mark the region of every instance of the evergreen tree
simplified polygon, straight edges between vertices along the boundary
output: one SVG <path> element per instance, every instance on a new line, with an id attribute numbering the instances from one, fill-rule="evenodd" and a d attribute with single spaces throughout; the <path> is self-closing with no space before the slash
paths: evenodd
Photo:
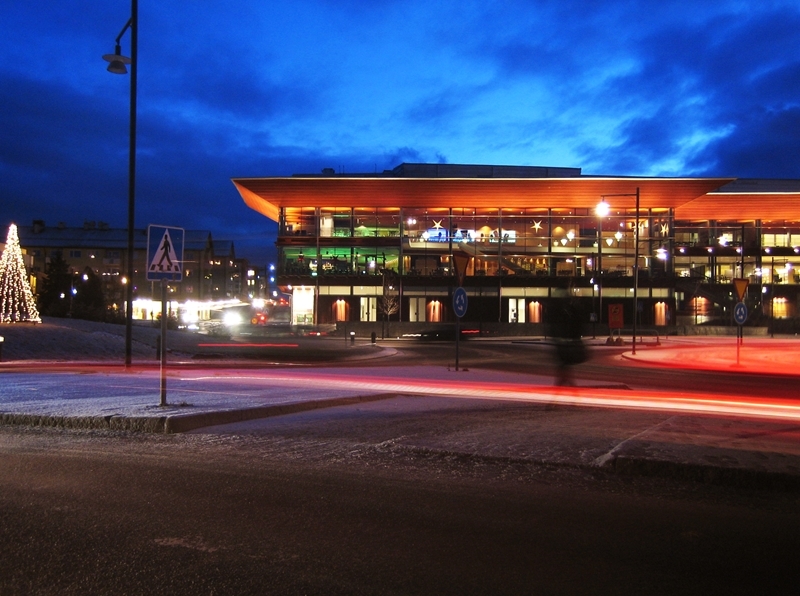
<path id="1" fill-rule="evenodd" d="M 45 277 L 42 282 L 39 294 L 39 307 L 41 312 L 47 316 L 64 317 L 69 315 L 73 297 L 71 291 L 71 276 L 68 264 L 58 251 L 50 259 L 45 268 Z"/>
<path id="2" fill-rule="evenodd" d="M 32 292 L 22 256 L 16 225 L 11 223 L 6 242 L 6 246 L 0 259 L 0 322 L 41 322 Z"/>
<path id="3" fill-rule="evenodd" d="M 90 320 L 101 321 L 105 319 L 106 311 L 105 298 L 103 292 L 101 280 L 90 267 L 86 267 L 81 277 L 81 281 L 77 286 L 77 292 L 74 297 L 73 306 L 73 317 Z"/>

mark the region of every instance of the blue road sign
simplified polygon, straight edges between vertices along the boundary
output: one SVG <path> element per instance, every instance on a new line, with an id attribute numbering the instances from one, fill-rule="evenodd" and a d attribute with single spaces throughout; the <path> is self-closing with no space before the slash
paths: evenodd
<path id="1" fill-rule="evenodd" d="M 459 318 L 462 318 L 466 313 L 468 304 L 467 293 L 463 287 L 457 287 L 453 294 L 453 306 L 455 315 Z"/>
<path id="2" fill-rule="evenodd" d="M 184 240 L 185 232 L 183 228 L 151 225 L 148 228 L 147 274 L 146 279 L 150 281 L 158 281 L 163 279 L 174 282 L 182 281 Z"/>
<path id="3" fill-rule="evenodd" d="M 735 305 L 734 310 L 734 318 L 735 322 L 739 325 L 743 325 L 745 323 L 748 314 L 746 305 L 742 302 L 740 302 Z"/>

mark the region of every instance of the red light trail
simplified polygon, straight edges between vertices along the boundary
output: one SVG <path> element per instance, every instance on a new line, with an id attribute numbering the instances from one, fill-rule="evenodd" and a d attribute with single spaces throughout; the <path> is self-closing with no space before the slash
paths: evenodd
<path id="1" fill-rule="evenodd" d="M 279 343 L 237 343 L 233 344 L 227 343 L 200 343 L 197 347 L 208 348 L 228 348 L 232 349 L 245 348 L 298 348 L 299 344 Z"/>
<path id="2" fill-rule="evenodd" d="M 541 378 L 531 377 L 528 383 L 523 375 L 516 382 L 479 381 L 462 378 L 444 380 L 438 379 L 402 378 L 377 374 L 375 370 L 332 374 L 303 369 L 294 371 L 278 370 L 255 373 L 248 371 L 217 371 L 214 376 L 182 376 L 184 381 L 262 381 L 281 386 L 337 390 L 381 392 L 414 395 L 438 396 L 465 399 L 499 400 L 579 406 L 633 409 L 671 412 L 765 418 L 777 420 L 800 420 L 800 400 L 772 399 L 749 396 L 714 395 L 635 390 L 608 389 L 593 387 L 558 387 L 541 384 Z M 489 371 L 476 371 L 479 376 L 493 376 Z"/>

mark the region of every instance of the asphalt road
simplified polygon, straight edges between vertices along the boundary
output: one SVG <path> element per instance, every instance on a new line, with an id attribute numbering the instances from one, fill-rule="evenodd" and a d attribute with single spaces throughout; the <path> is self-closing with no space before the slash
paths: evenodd
<path id="1" fill-rule="evenodd" d="M 370 428 L 388 423 L 380 418 L 350 424 L 345 407 L 277 418 L 269 429 L 219 428 L 186 435 L 141 435 L 3 427 L 0 432 L 0 594 L 724 594 L 791 594 L 797 590 L 800 516 L 797 493 L 746 490 L 641 478 L 634 479 L 576 470 L 393 449 L 392 442 L 370 443 Z M 430 421 L 430 411 L 394 419 L 398 433 Z M 476 405 L 474 416 L 492 416 L 499 406 Z"/>
<path id="2" fill-rule="evenodd" d="M 797 561 L 800 550 L 800 494 L 790 491 L 743 489 L 653 478 L 616 476 L 583 468 L 550 466 L 512 459 L 470 457 L 463 448 L 458 454 L 403 448 L 401 438 L 422 429 L 459 425 L 461 441 L 467 446 L 472 430 L 514 415 L 512 404 L 477 402 L 459 406 L 459 418 L 440 408 L 374 414 L 351 407 L 333 408 L 177 435 L 136 434 L 0 426 L 0 594 L 764 594 L 793 594 L 800 583 Z M 680 371 L 614 364 L 620 350 L 604 348 L 574 371 L 580 378 L 658 388 L 731 391 L 745 387 L 753 394 L 794 395 L 794 379 Z M 540 343 L 463 342 L 460 366 L 554 374 L 551 348 Z M 447 365 L 455 355 L 453 343 L 398 342 L 399 352 L 391 357 L 357 361 L 357 366 Z"/>

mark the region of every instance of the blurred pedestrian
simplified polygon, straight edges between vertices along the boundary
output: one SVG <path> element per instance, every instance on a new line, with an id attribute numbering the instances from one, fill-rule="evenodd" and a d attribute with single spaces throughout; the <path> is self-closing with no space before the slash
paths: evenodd
<path id="1" fill-rule="evenodd" d="M 582 313 L 574 300 L 568 300 L 555 306 L 550 319 L 551 335 L 554 341 L 558 369 L 556 381 L 556 385 L 574 385 L 571 367 L 587 360 L 587 350 L 582 338 L 583 330 Z"/>

